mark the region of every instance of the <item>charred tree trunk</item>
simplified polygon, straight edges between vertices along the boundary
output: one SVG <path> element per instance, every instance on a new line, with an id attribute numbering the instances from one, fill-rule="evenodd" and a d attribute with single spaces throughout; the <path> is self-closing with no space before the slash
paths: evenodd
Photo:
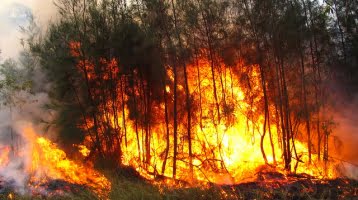
<path id="1" fill-rule="evenodd" d="M 139 120 L 138 117 L 139 110 L 138 109 L 138 103 L 135 90 L 136 90 L 136 85 L 137 85 L 135 80 L 135 75 L 133 71 L 131 71 L 131 74 L 132 80 L 129 80 L 133 83 L 131 84 L 130 85 L 131 90 L 130 92 L 133 99 L 134 106 L 133 104 L 133 106 L 135 115 L 134 121 L 135 127 L 135 131 L 137 143 L 138 157 L 139 160 L 142 161 L 141 150 L 141 143 L 139 135 L 138 124 L 139 123 L 138 120 Z"/>
<path id="2" fill-rule="evenodd" d="M 278 61 L 276 64 L 276 75 L 278 90 L 278 102 L 280 121 L 281 125 L 282 137 L 282 145 L 284 161 L 286 170 L 290 170 L 290 165 L 289 144 L 289 139 L 290 139 L 287 126 L 288 124 L 286 121 L 286 113 L 284 109 L 284 103 L 285 99 L 284 94 L 284 90 L 283 77 L 282 79 L 283 74 L 282 70 L 283 66 L 283 61 L 280 55 L 278 53 L 278 58 L 277 56 Z"/>
<path id="3" fill-rule="evenodd" d="M 311 140 L 310 121 L 310 116 L 307 103 L 306 86 L 305 75 L 305 71 L 304 60 L 302 50 L 300 51 L 301 67 L 301 78 L 302 90 L 304 109 L 304 114 L 306 125 L 307 136 L 308 154 L 309 158 L 309 162 L 310 164 L 312 160 L 311 156 L 312 152 L 311 147 L 312 147 Z"/>
<path id="4" fill-rule="evenodd" d="M 291 169 L 291 157 L 292 157 L 290 144 L 291 134 L 292 134 L 290 128 L 290 113 L 289 102 L 287 86 L 284 67 L 283 60 L 281 57 L 281 70 L 282 88 L 283 100 L 284 112 L 283 114 L 286 132 L 286 154 L 285 169 L 288 171 L 292 170 Z"/>
<path id="5" fill-rule="evenodd" d="M 212 36 L 210 35 L 212 32 L 210 25 L 207 20 L 207 16 L 204 15 L 204 11 L 203 10 L 201 14 L 203 19 L 205 30 L 205 31 L 209 54 L 208 55 L 210 63 L 211 73 L 213 85 L 213 91 L 215 103 L 216 108 L 218 117 L 218 122 L 216 123 L 219 123 L 221 118 L 220 115 L 220 108 L 218 99 L 216 83 L 215 68 L 215 62 L 214 57 Z M 214 122 L 216 125 L 215 121 Z"/>
<path id="6" fill-rule="evenodd" d="M 313 42 L 312 43 L 312 38 L 310 38 L 309 43 L 310 54 L 313 71 L 314 84 L 315 92 L 315 104 L 317 111 L 316 115 L 317 115 L 316 125 L 317 135 L 317 152 L 318 160 L 322 159 L 321 158 L 321 144 L 322 136 L 321 138 L 320 115 L 320 99 L 319 95 L 320 91 L 320 77 L 318 51 L 317 45 L 316 32 L 314 31 L 315 23 L 315 19 L 312 12 L 311 8 L 311 4 L 309 4 L 307 9 L 305 2 L 306 1 L 302 1 L 304 8 L 305 15 L 306 19 L 306 23 L 312 33 L 313 38 Z M 309 15 L 308 17 L 307 11 L 308 9 Z"/>
<path id="7" fill-rule="evenodd" d="M 197 71 L 197 77 L 199 93 L 199 101 L 200 113 L 200 117 L 199 122 L 200 120 L 200 127 L 202 131 L 203 129 L 203 115 L 202 100 L 202 96 L 201 83 L 201 79 L 199 63 L 198 56 L 197 57 L 198 53 L 196 49 L 195 52 L 196 50 L 195 55 L 195 56 Z"/>
<path id="8" fill-rule="evenodd" d="M 126 119 L 125 107 L 124 90 L 123 86 L 126 84 L 123 84 L 124 80 L 123 81 L 121 77 L 120 81 L 121 93 L 122 109 L 122 125 L 124 129 L 125 146 L 127 147 L 128 143 L 127 136 Z"/>
<path id="9" fill-rule="evenodd" d="M 269 115 L 268 102 L 267 94 L 266 90 L 265 73 L 263 67 L 263 61 L 261 49 L 260 50 L 259 44 L 257 44 L 258 56 L 258 60 L 260 73 L 261 79 L 261 84 L 263 92 L 264 98 L 264 117 L 263 132 L 261 137 L 260 146 L 262 155 L 264 160 L 267 165 L 268 163 L 264 147 L 264 139 L 266 134 L 267 116 Z M 257 43 L 259 42 L 258 40 Z"/>
<path id="10" fill-rule="evenodd" d="M 173 156 L 173 177 L 175 180 L 176 176 L 176 168 L 177 156 L 178 146 L 177 148 L 178 142 L 178 135 L 177 131 L 178 127 L 177 116 L 177 97 L 178 99 L 177 90 L 177 67 L 175 61 L 173 66 L 174 80 L 174 87 L 173 91 L 174 95 L 174 103 L 173 101 L 174 107 L 173 113 L 174 117 L 173 119 L 174 121 L 174 126 L 173 135 L 174 139 L 173 144 L 174 151 Z"/>
<path id="11" fill-rule="evenodd" d="M 193 173 L 192 154 L 192 150 L 191 131 L 191 112 L 190 93 L 188 80 L 187 73 L 187 66 L 184 59 L 183 52 L 183 47 L 182 42 L 178 28 L 176 10 L 173 0 L 171 1 L 172 5 L 174 21 L 174 27 L 177 39 L 179 43 L 179 59 L 182 63 L 184 70 L 185 91 L 186 95 L 185 96 L 187 116 L 187 137 L 188 141 L 189 161 L 189 169 L 191 180 L 193 177 Z"/>
<path id="12" fill-rule="evenodd" d="M 271 128 L 270 112 L 268 103 L 269 103 L 268 94 L 267 96 L 267 91 L 266 89 L 265 101 L 268 102 L 267 105 L 266 104 L 267 108 L 267 127 L 269 132 L 270 142 L 272 154 L 273 160 L 273 164 L 276 165 L 276 158 L 274 142 L 273 140 Z M 271 66 L 270 61 L 268 66 Z M 265 84 L 266 86 L 266 82 L 265 80 Z M 278 125 L 277 128 L 279 127 Z M 268 87 L 267 89 L 269 89 Z"/>
<path id="13" fill-rule="evenodd" d="M 166 88 L 165 79 L 163 84 L 164 100 L 164 108 L 166 132 L 166 147 L 165 151 L 164 160 L 162 166 L 162 174 L 164 175 L 166 167 L 166 163 L 167 161 L 170 148 L 170 138 L 169 123 L 168 108 L 168 104 Z M 164 80 L 165 78 L 165 73 L 163 78 Z"/>

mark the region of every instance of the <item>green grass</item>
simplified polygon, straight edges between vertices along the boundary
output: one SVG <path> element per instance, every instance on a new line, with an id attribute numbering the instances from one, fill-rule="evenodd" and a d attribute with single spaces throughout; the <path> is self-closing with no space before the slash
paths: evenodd
<path id="1" fill-rule="evenodd" d="M 110 173 L 112 178 L 112 190 L 109 195 L 110 199 L 115 200 L 166 200 L 188 199 L 201 200 L 215 200 L 220 199 L 220 193 L 219 188 L 213 187 L 206 189 L 197 187 L 187 188 L 183 188 L 179 189 L 165 186 L 160 186 L 154 185 L 145 180 L 141 178 L 136 174 L 132 172 L 126 173 L 122 171 L 118 173 Z M 115 176 L 112 175 L 115 174 Z"/>

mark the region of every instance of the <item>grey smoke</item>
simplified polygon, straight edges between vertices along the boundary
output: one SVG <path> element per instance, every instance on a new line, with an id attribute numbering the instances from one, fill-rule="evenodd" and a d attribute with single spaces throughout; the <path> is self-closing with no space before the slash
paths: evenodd
<path id="1" fill-rule="evenodd" d="M 18 57 L 21 50 L 22 49 L 21 40 L 23 37 L 20 30 L 20 26 L 26 26 L 28 22 L 28 15 L 34 15 L 36 21 L 43 30 L 46 30 L 46 27 L 49 21 L 56 19 L 56 8 L 52 0 L 1 0 L 0 5 L 0 48 L 1 52 L 0 56 L 3 60 L 7 58 L 13 58 Z"/>
<path id="2" fill-rule="evenodd" d="M 28 140 L 28 136 L 26 135 L 24 130 L 29 127 L 33 128 L 39 135 L 45 134 L 43 127 L 38 120 L 44 118 L 51 119 L 51 114 L 42 109 L 43 104 L 47 102 L 48 98 L 46 93 L 40 93 L 33 95 L 26 92 L 21 92 L 17 94 L 21 98 L 25 99 L 25 103 L 17 107 L 13 107 L 10 112 L 9 107 L 3 107 L 0 111 L 0 148 L 8 146 L 13 147 L 13 151 L 10 154 L 10 163 L 4 167 L 0 167 L 0 179 L 12 184 L 16 192 L 23 194 L 28 190 L 27 185 L 30 174 L 24 169 L 28 169 L 31 165 L 32 154 L 32 143 Z M 16 154 L 21 151 L 20 155 Z"/>
<path id="3" fill-rule="evenodd" d="M 347 177 L 353 178 L 358 180 L 358 114 L 358 94 L 353 99 L 347 100 L 349 99 L 338 98 L 340 97 L 335 98 L 335 103 L 331 112 L 336 125 L 332 132 L 331 139 L 332 140 L 331 144 L 332 149 L 333 157 L 341 160 L 341 169 Z"/>
<path id="4" fill-rule="evenodd" d="M 33 93 L 26 91 L 11 92 L 11 94 L 16 100 L 15 105 L 8 104 L 4 105 L 4 100 L 0 98 L 0 149 L 11 146 L 13 151 L 10 154 L 10 163 L 5 167 L 0 168 L 0 179 L 10 184 L 16 192 L 23 194 L 27 192 L 28 188 L 28 180 L 30 175 L 25 169 L 29 168 L 31 161 L 32 143 L 28 141 L 24 131 L 25 127 L 32 127 L 37 134 L 41 135 L 45 134 L 44 129 L 44 125 L 40 121 L 50 121 L 54 114 L 43 109 L 43 105 L 48 103 L 48 97 L 46 91 L 47 87 L 39 89 L 39 85 L 46 86 L 45 79 L 43 73 L 39 70 L 38 66 L 31 66 L 35 69 L 32 72 L 31 80 L 35 85 Z M 0 7 L 0 64 L 4 62 L 6 59 L 11 58 L 17 62 L 16 68 L 20 71 L 26 71 L 21 63 L 26 46 L 21 45 L 21 39 L 27 37 L 20 31 L 20 27 L 28 27 L 29 17 L 33 15 L 36 23 L 41 28 L 40 31 L 44 32 L 49 21 L 55 19 L 56 10 L 52 0 L 1 0 Z M 16 152 L 21 152 L 21 155 L 17 155 Z M 0 76 L 0 80 L 4 78 Z"/>

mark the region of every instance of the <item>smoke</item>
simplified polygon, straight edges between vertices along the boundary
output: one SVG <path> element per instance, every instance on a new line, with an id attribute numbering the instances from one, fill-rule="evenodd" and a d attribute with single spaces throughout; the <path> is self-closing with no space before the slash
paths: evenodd
<path id="1" fill-rule="evenodd" d="M 0 167 L 0 180 L 4 181 L 9 185 L 17 192 L 22 194 L 26 193 L 30 174 L 27 169 L 31 169 L 33 142 L 33 135 L 27 130 L 35 130 L 32 132 L 43 133 L 44 129 L 42 124 L 38 122 L 42 119 L 51 119 L 52 114 L 49 112 L 45 112 L 42 107 L 48 100 L 47 94 L 43 93 L 40 93 L 33 95 L 26 92 L 20 92 L 15 95 L 19 98 L 23 99 L 23 103 L 15 107 L 6 106 L 2 106 L 0 112 L 0 149 L 11 147 L 10 153 L 9 155 L 10 159 L 7 165 Z"/>
<path id="2" fill-rule="evenodd" d="M 341 156 L 345 159 L 353 161 L 358 164 L 358 151 L 356 151 L 358 143 L 358 125 L 357 127 L 358 117 L 357 113 L 358 111 L 358 97 L 357 99 L 352 102 L 352 103 L 344 105 L 344 107 L 342 106 L 338 111 L 337 109 L 337 114 L 335 117 L 336 123 L 337 121 L 337 126 L 336 131 L 339 138 L 343 141 L 344 145 L 343 147 Z"/>
<path id="3" fill-rule="evenodd" d="M 44 124 L 39 122 L 50 121 L 53 117 L 53 113 L 43 109 L 43 105 L 48 102 L 48 97 L 46 92 L 41 92 L 47 89 L 36 90 L 37 82 L 46 87 L 43 73 L 34 65 L 35 69 L 32 73 L 31 81 L 35 84 L 33 89 L 38 93 L 32 94 L 25 91 L 8 91 L 14 101 L 3 105 L 5 99 L 0 99 L 0 155 L 5 152 L 3 149 L 10 147 L 9 158 L 9 162 L 4 166 L 0 167 L 0 180 L 5 181 L 7 186 L 11 186 L 17 192 L 23 194 L 27 192 L 30 175 L 28 171 L 31 167 L 32 157 L 33 141 L 27 130 L 32 129 L 37 133 L 44 134 Z M 20 40 L 26 38 L 20 27 L 26 28 L 29 24 L 30 17 L 33 16 L 36 24 L 39 26 L 42 32 L 46 30 L 48 23 L 56 19 L 56 8 L 52 0 L 1 0 L 0 7 L 0 62 L 10 58 L 16 60 L 21 58 L 21 52 L 25 49 Z M 20 71 L 27 70 L 22 67 L 20 62 L 16 66 Z M 0 74 L 0 80 L 4 78 Z"/>
<path id="4" fill-rule="evenodd" d="M 358 95 L 355 95 L 352 99 L 342 98 L 343 95 L 339 94 L 340 98 L 336 96 L 334 104 L 332 114 L 334 112 L 333 119 L 336 124 L 332 132 L 331 138 L 332 140 L 331 145 L 334 149 L 332 157 L 336 158 L 342 161 L 342 170 L 345 174 L 347 176 L 351 178 L 358 179 L 358 153 L 357 149 L 358 145 L 358 107 Z"/>
<path id="5" fill-rule="evenodd" d="M 10 58 L 14 58 L 18 56 L 22 48 L 21 41 L 23 37 L 20 30 L 20 26 L 25 28 L 28 23 L 28 16 L 33 15 L 37 24 L 45 31 L 48 22 L 56 19 L 56 8 L 52 0 L 1 0 L 0 7 L 0 46 L 1 54 L 0 54 L 3 59 Z"/>

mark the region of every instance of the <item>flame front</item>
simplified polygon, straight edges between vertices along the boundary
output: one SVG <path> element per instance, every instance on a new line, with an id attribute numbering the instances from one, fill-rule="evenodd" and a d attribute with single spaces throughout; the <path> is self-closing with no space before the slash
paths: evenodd
<path id="1" fill-rule="evenodd" d="M 277 127 L 281 125 L 275 113 L 274 105 L 269 106 L 271 122 L 266 123 L 263 111 L 263 92 L 259 66 L 255 65 L 246 66 L 243 61 L 238 61 L 235 66 L 227 66 L 221 63 L 212 64 L 204 56 L 195 62 L 186 65 L 186 69 L 179 68 L 179 75 L 187 72 L 187 86 L 182 77 L 178 80 L 177 93 L 179 98 L 177 120 L 178 127 L 177 146 L 172 145 L 175 138 L 173 131 L 175 122 L 173 116 L 174 92 L 173 83 L 175 79 L 173 69 L 169 65 L 166 69 L 166 83 L 162 89 L 164 101 L 151 101 L 147 99 L 154 94 L 146 93 L 150 85 L 143 80 L 143 74 L 135 68 L 130 75 L 132 82 L 126 81 L 124 77 L 120 79 L 113 78 L 121 69 L 119 62 L 114 59 L 110 61 L 101 58 L 98 68 L 106 70 L 104 75 L 94 73 L 96 66 L 89 61 L 80 60 L 77 65 L 78 69 L 84 72 L 85 79 L 94 85 L 106 82 L 109 78 L 119 86 L 115 91 L 118 96 L 107 101 L 99 106 L 98 118 L 108 122 L 118 134 L 120 149 L 120 159 L 122 164 L 132 166 L 145 177 L 151 179 L 159 175 L 173 177 L 174 160 L 174 148 L 177 148 L 176 163 L 176 178 L 190 182 L 201 181 L 220 183 L 236 183 L 253 176 L 260 167 L 267 164 L 275 167 L 275 170 L 283 171 L 284 161 L 280 131 Z M 319 160 L 313 152 L 314 165 L 309 162 L 307 145 L 300 138 L 294 141 L 290 151 L 294 153 L 296 163 L 292 162 L 290 171 L 309 174 L 318 177 L 332 178 L 336 176 L 334 165 Z M 105 135 L 99 134 L 104 151 L 111 151 L 116 143 L 106 143 Z M 80 54 L 80 44 L 74 41 L 70 46 L 72 56 L 78 58 Z M 188 115 L 184 114 L 187 107 L 184 96 L 189 93 L 190 103 L 191 124 L 187 124 Z M 88 117 L 82 128 L 89 132 L 94 128 L 94 119 Z M 90 87 L 91 97 L 101 96 L 104 92 Z M 83 144 L 89 146 L 93 145 L 93 136 L 89 135 Z M 298 128 L 299 131 L 304 132 L 304 128 Z M 97 124 L 98 131 L 102 126 Z M 189 128 L 192 135 L 188 136 Z"/>
<path id="2" fill-rule="evenodd" d="M 216 81 L 221 83 L 217 87 L 219 110 L 218 112 L 213 91 L 214 89 L 210 64 L 207 59 L 201 59 L 197 63 L 188 66 L 188 80 L 192 101 L 200 103 L 198 107 L 192 106 L 192 129 L 193 135 L 191 139 L 193 159 L 192 160 L 194 180 L 205 181 L 221 184 L 227 184 L 238 183 L 253 176 L 261 166 L 265 165 L 260 145 L 264 123 L 264 116 L 259 113 L 257 105 L 262 101 L 262 89 L 260 85 L 260 78 L 258 72 L 258 66 L 245 66 L 241 64 L 230 68 L 222 64 L 218 66 L 215 72 L 217 73 Z M 172 167 L 173 147 L 171 143 L 167 162 L 164 156 L 166 150 L 165 123 L 163 112 L 165 104 L 154 105 L 156 122 L 152 128 L 152 137 L 150 143 L 150 151 L 151 157 L 148 165 L 144 166 L 142 162 L 145 155 L 145 143 L 141 142 L 138 148 L 137 140 L 145 142 L 145 135 L 140 133 L 138 140 L 134 124 L 126 124 L 128 145 L 123 144 L 123 163 L 134 167 L 143 175 L 151 179 L 160 172 L 164 162 L 168 165 L 163 174 L 168 177 L 172 176 L 173 171 Z M 304 173 L 321 178 L 334 178 L 336 174 L 334 164 L 325 165 L 323 161 L 318 161 L 317 155 L 313 155 L 314 164 L 309 164 L 307 145 L 297 140 L 295 144 L 296 153 L 300 160 L 296 166 L 292 165 L 291 170 L 297 173 Z M 183 117 L 178 129 L 179 135 L 178 147 L 177 178 L 191 182 L 189 151 L 185 117 Z M 283 152 L 279 140 L 279 133 L 275 124 L 270 125 L 271 138 L 267 135 L 263 141 L 263 148 L 269 164 L 275 166 L 275 170 L 284 172 L 283 168 L 284 162 L 282 156 Z M 252 87 L 245 89 L 251 91 L 243 91 L 242 80 L 236 75 L 235 70 L 249 70 L 245 72 L 249 75 Z M 171 96 L 172 86 L 166 85 L 166 92 Z M 168 68 L 168 76 L 173 79 L 173 72 Z M 178 86 L 178 90 L 184 90 L 184 83 Z M 174 141 L 173 135 L 171 133 L 168 141 Z M 180 102 L 181 109 L 185 109 L 184 103 Z M 142 159 L 138 155 L 139 148 Z M 249 93 L 253 96 L 244 96 Z M 127 116 L 129 111 L 125 110 Z M 219 111 L 221 115 L 219 120 Z"/>

